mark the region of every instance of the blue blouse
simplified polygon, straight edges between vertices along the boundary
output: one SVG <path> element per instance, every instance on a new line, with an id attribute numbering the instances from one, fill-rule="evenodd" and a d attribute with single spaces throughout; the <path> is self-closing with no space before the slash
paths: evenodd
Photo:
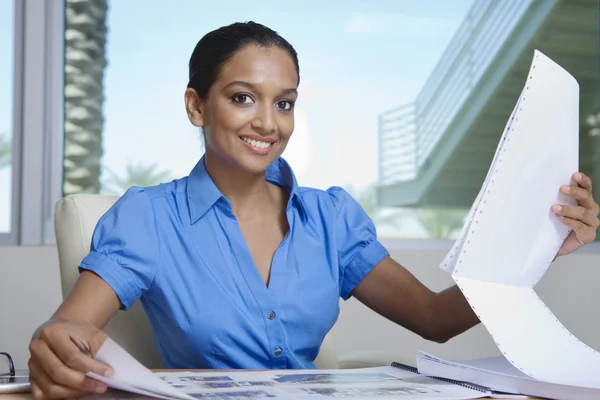
<path id="1" fill-rule="evenodd" d="M 155 342 L 167 368 L 237 368 L 262 369 L 313 368 L 322 340 L 335 323 L 339 313 L 339 297 L 347 299 L 357 285 L 388 253 L 377 240 L 374 224 L 357 202 L 343 188 L 333 187 L 325 191 L 298 186 L 291 167 L 281 158 L 268 167 L 266 180 L 289 190 L 290 196 L 286 211 L 290 229 L 273 256 L 269 286 L 265 285 L 254 263 L 229 202 L 211 180 L 202 158 L 188 177 L 152 187 L 129 189 L 99 221 L 94 232 L 90 253 L 82 260 L 80 268 L 95 272 L 112 287 L 125 310 L 140 299 L 153 327 Z"/>

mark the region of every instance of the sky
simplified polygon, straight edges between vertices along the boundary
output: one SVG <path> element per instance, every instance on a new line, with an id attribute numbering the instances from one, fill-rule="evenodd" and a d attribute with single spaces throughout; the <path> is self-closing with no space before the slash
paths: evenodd
<path id="1" fill-rule="evenodd" d="M 301 185 L 325 189 L 332 185 L 362 187 L 377 180 L 377 116 L 386 110 L 414 101 L 472 4 L 474 0 L 381 0 L 377 1 L 343 0 L 313 0 L 298 2 L 181 0 L 166 2 L 149 2 L 145 0 L 109 1 L 107 51 L 108 66 L 105 72 L 105 119 L 103 165 L 122 175 L 128 163 L 158 164 L 159 169 L 169 170 L 174 178 L 187 175 L 201 156 L 202 150 L 198 129 L 190 124 L 184 110 L 183 95 L 187 82 L 187 63 L 197 41 L 207 32 L 232 22 L 252 20 L 264 24 L 277 31 L 293 45 L 299 54 L 301 80 L 296 111 L 296 128 L 284 157 L 290 162 Z M 12 63 L 0 63 L 0 132 L 10 131 Z M 12 57 L 11 47 L 12 25 L 9 0 L 0 0 L 0 55 Z M 9 174 L 5 168 L 0 174 L 0 232 L 7 229 Z"/>

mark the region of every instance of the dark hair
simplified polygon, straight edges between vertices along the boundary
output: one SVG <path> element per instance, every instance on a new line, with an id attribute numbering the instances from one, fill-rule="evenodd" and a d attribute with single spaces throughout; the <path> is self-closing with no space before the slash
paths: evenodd
<path id="1" fill-rule="evenodd" d="M 197 44 L 191 56 L 189 63 L 189 77 L 188 88 L 193 88 L 202 99 L 206 98 L 210 88 L 218 76 L 223 66 L 236 52 L 249 45 L 254 45 L 266 48 L 276 46 L 287 52 L 294 62 L 298 76 L 299 84 L 299 66 L 297 53 L 291 44 L 282 37 L 275 31 L 263 25 L 250 21 L 243 23 L 235 23 L 207 33 Z"/>

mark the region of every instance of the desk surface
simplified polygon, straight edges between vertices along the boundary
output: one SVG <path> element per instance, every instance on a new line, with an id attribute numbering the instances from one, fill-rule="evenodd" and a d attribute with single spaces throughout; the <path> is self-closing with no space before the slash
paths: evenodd
<path id="1" fill-rule="evenodd" d="M 23 394 L 0 394 L 0 400 L 33 400 L 33 398 L 30 393 L 27 393 Z M 534 398 L 526 398 L 529 400 L 537 400 Z M 497 399 L 503 399 L 501 398 L 494 398 Z M 537 399 L 540 400 L 542 399 Z"/>
<path id="2" fill-rule="evenodd" d="M 31 393 L 22 393 L 20 394 L 0 394 L 0 400 L 33 400 Z M 171 372 L 179 371 L 183 371 L 204 372 L 215 372 L 215 370 L 167 370 Z M 540 400 L 542 399 L 531 398 L 531 397 L 527 399 L 530 400 Z M 156 372 L 163 371 L 167 371 L 165 370 L 155 370 Z M 495 398 L 498 399 L 503 399 L 501 398 Z M 505 398 L 509 399 L 510 397 Z"/>

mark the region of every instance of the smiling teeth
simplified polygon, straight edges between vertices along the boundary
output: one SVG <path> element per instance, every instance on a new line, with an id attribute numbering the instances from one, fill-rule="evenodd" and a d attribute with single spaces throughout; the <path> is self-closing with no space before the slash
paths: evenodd
<path id="1" fill-rule="evenodd" d="M 248 143 L 254 147 L 261 149 L 265 149 L 271 146 L 274 143 L 258 141 L 253 139 L 245 138 L 247 137 L 242 137 L 242 140 Z"/>

